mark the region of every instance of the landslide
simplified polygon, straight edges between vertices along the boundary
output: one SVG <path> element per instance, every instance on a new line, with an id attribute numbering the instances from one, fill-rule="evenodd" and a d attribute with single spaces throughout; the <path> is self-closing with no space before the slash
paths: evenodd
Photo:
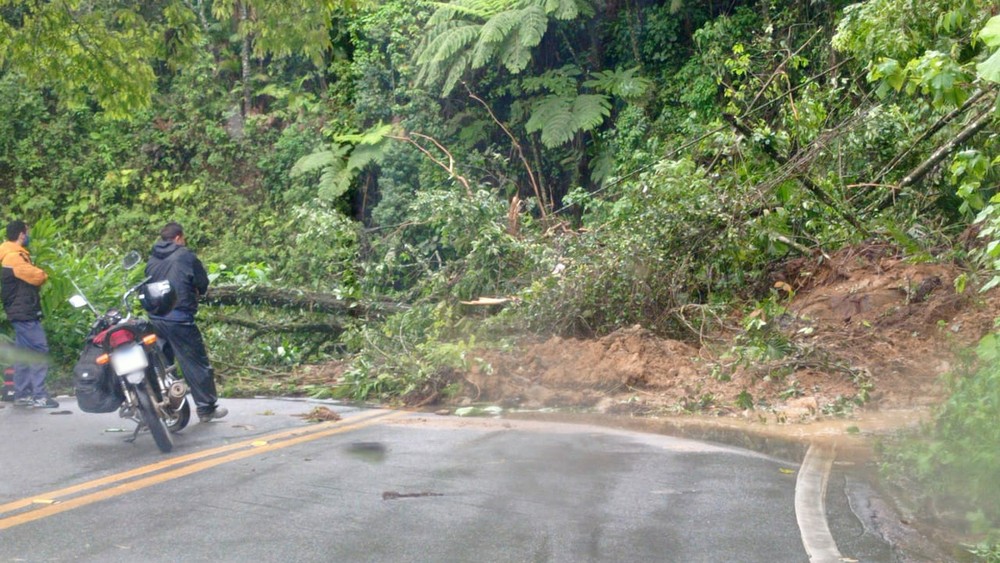
<path id="1" fill-rule="evenodd" d="M 953 372 L 965 351 L 991 329 L 1000 309 L 995 292 L 979 293 L 972 286 L 959 293 L 955 282 L 963 273 L 955 264 L 914 261 L 885 245 L 847 247 L 834 254 L 789 261 L 772 275 L 779 307 L 763 308 L 727 323 L 732 329 L 704 336 L 698 341 L 681 341 L 661 338 L 640 326 L 624 328 L 601 338 L 584 340 L 568 338 L 524 339 L 510 352 L 484 351 L 463 378 L 466 388 L 455 404 L 490 403 L 512 408 L 579 407 L 609 413 L 648 415 L 694 412 L 787 422 L 808 421 L 831 414 L 850 414 L 859 410 L 900 409 L 931 406 L 943 398 L 941 376 Z M 738 330 L 748 318 L 759 320 L 756 331 Z"/>

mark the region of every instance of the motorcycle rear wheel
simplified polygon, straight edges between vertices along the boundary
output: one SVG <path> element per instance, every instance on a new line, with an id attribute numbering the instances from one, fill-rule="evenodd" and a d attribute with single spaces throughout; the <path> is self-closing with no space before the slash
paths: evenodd
<path id="1" fill-rule="evenodd" d="M 172 450 L 173 444 L 171 436 L 164 421 L 158 416 L 152 401 L 144 384 L 136 387 L 135 391 L 138 402 L 138 409 L 143 420 L 153 436 L 155 443 L 162 453 L 168 453 Z"/>
<path id="2" fill-rule="evenodd" d="M 181 408 L 175 409 L 171 409 L 167 406 L 167 418 L 164 422 L 168 430 L 172 433 L 177 433 L 187 426 L 190 420 L 191 412 L 190 404 L 186 396 Z"/>
<path id="3" fill-rule="evenodd" d="M 164 422 L 168 430 L 172 433 L 177 433 L 187 426 L 190 420 L 191 414 L 190 402 L 186 395 L 180 408 L 175 409 L 165 405 L 163 408 L 165 417 Z M 176 381 L 175 377 L 169 373 L 168 365 L 166 358 L 160 349 L 156 348 L 151 356 L 161 388 L 161 398 L 165 398 L 165 396 L 172 383 Z"/>

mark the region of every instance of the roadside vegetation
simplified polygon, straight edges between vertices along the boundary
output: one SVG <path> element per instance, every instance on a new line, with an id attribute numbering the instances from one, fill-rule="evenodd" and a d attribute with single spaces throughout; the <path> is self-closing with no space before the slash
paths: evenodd
<path id="1" fill-rule="evenodd" d="M 129 250 L 147 251 L 167 220 L 180 220 L 220 291 L 205 304 L 201 321 L 226 394 L 283 393 L 428 405 L 455 396 L 478 348 L 504 349 L 526 334 L 596 337 L 633 324 L 678 340 L 696 340 L 735 316 L 744 318 L 742 348 L 771 356 L 789 353 L 753 312 L 774 310 L 793 288 L 775 287 L 771 275 L 785 263 L 865 242 L 893 245 L 914 260 L 955 262 L 968 273 L 943 283 L 963 292 L 985 291 L 1000 284 L 1000 141 L 997 136 L 1000 29 L 997 4 L 986 0 L 764 1 L 599 3 L 571 0 L 338 3 L 297 0 L 165 0 L 134 6 L 83 0 L 0 0 L 0 210 L 32 224 L 33 257 L 52 274 L 43 294 L 55 384 L 70 388 L 69 374 L 90 318 L 66 303 L 79 290 L 96 303 L 112 304 L 126 285 L 118 260 Z M 923 432 L 886 449 L 886 475 L 915 485 L 933 507 L 949 504 L 983 560 L 1000 561 L 1000 429 L 1000 343 L 988 334 L 963 372 L 953 374 L 950 397 Z M 336 386 L 299 378 L 305 366 L 341 365 Z M 503 309 L 487 317 L 462 304 L 483 297 L 505 298 Z"/>

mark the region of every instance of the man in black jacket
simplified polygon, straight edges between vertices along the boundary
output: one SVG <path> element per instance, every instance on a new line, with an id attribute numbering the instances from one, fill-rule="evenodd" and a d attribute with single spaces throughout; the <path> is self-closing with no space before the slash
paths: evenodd
<path id="1" fill-rule="evenodd" d="M 206 422 L 226 416 L 228 409 L 217 406 L 217 394 L 213 370 L 209 362 L 202 335 L 195 322 L 199 298 L 207 292 L 209 281 L 204 267 L 194 253 L 187 248 L 183 229 L 178 222 L 170 222 L 160 231 L 160 239 L 154 245 L 146 267 L 146 274 L 154 281 L 168 280 L 177 293 L 176 306 L 164 316 L 149 316 L 157 334 L 165 340 L 164 352 L 170 362 L 176 357 L 184 378 L 190 387 L 200 421 Z"/>

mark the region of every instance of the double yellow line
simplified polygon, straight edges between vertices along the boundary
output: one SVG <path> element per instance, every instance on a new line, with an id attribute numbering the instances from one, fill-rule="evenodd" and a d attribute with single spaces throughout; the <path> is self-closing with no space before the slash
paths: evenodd
<path id="1" fill-rule="evenodd" d="M 283 431 L 243 441 L 168 459 L 163 461 L 61 489 L 28 497 L 0 505 L 0 530 L 20 525 L 138 490 L 234 461 L 333 435 L 351 431 L 402 416 L 407 413 L 396 411 L 370 411 L 347 420 L 326 422 L 313 426 Z"/>

